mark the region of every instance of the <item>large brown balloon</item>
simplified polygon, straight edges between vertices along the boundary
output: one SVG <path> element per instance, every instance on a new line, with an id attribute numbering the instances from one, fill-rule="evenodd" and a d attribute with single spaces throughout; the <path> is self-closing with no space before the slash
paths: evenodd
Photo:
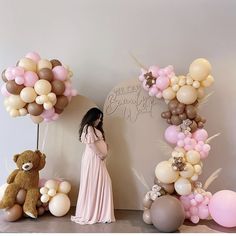
<path id="1" fill-rule="evenodd" d="M 55 80 L 51 83 L 52 87 L 52 92 L 56 94 L 57 95 L 62 95 L 64 93 L 65 89 L 65 85 L 62 81 L 58 80 Z"/>
<path id="2" fill-rule="evenodd" d="M 27 107 L 28 113 L 31 115 L 35 116 L 39 116 L 44 110 L 43 105 L 40 105 L 34 102 L 33 103 L 29 103 Z"/>
<path id="3" fill-rule="evenodd" d="M 17 83 L 13 80 L 9 80 L 8 82 L 7 80 L 6 87 L 7 91 L 12 94 L 17 95 L 19 95 L 21 91 L 25 86 L 24 85 L 20 85 L 16 84 Z"/>
<path id="4" fill-rule="evenodd" d="M 23 211 L 21 206 L 17 204 L 14 205 L 14 206 L 4 211 L 4 220 L 11 222 L 12 222 L 16 221 L 22 217 L 22 215 Z"/>
<path id="5" fill-rule="evenodd" d="M 2 72 L 1 76 L 3 81 L 5 82 L 9 81 L 8 80 L 5 75 L 6 69 Z"/>
<path id="6" fill-rule="evenodd" d="M 53 80 L 53 73 L 51 69 L 47 68 L 42 68 L 44 69 L 39 70 L 38 74 L 39 78 L 45 80 L 49 81 L 49 82 Z"/>
<path id="7" fill-rule="evenodd" d="M 16 197 L 16 201 L 18 204 L 23 205 L 25 201 L 26 195 L 26 190 L 22 189 L 20 189 Z"/>
<path id="8" fill-rule="evenodd" d="M 57 99 L 57 103 L 56 101 L 55 107 L 59 109 L 63 109 L 67 106 L 69 102 L 66 96 L 62 95 L 63 96 L 58 96 Z"/>
<path id="9" fill-rule="evenodd" d="M 179 227 L 183 224 L 185 217 L 185 212 L 183 207 L 180 201 L 176 198 L 167 194 L 156 199 L 153 203 L 150 210 L 151 218 L 153 224 L 159 231 L 164 232 L 173 232 L 177 231 Z"/>
<path id="10" fill-rule="evenodd" d="M 59 60 L 55 59 L 53 59 L 50 61 L 52 65 L 52 69 L 53 68 L 57 66 L 61 66 L 62 64 Z"/>

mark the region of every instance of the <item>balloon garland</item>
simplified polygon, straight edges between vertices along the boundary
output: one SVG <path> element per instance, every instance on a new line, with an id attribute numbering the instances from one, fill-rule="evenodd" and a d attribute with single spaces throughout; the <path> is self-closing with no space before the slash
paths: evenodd
<path id="1" fill-rule="evenodd" d="M 7 111 L 11 117 L 17 117 L 29 114 L 33 122 L 38 124 L 44 121 L 48 122 L 57 120 L 59 116 L 70 102 L 72 97 L 77 95 L 77 91 L 72 88 L 71 78 L 73 74 L 68 66 L 63 65 L 59 60 L 55 59 L 50 60 L 42 59 L 38 53 L 34 52 L 29 52 L 17 62 L 16 66 L 10 66 L 2 72 L 2 79 L 4 83 L 1 87 L 1 94 L 5 97 L 4 104 Z"/>
<path id="2" fill-rule="evenodd" d="M 163 100 L 168 104 L 168 110 L 163 112 L 161 116 L 170 126 L 165 130 L 164 137 L 168 143 L 175 146 L 173 151 L 169 160 L 160 162 L 155 169 L 155 184 L 152 188 L 146 195 L 143 201 L 144 210 L 143 217 L 144 222 L 148 224 L 153 224 L 159 230 L 165 232 L 172 232 L 177 230 L 182 224 L 185 219 L 189 219 L 194 223 L 198 223 L 200 219 L 205 219 L 209 217 L 209 209 L 208 205 L 212 196 L 211 192 L 207 192 L 200 182 L 197 181 L 202 172 L 203 164 L 202 160 L 207 157 L 211 148 L 209 144 L 210 140 L 217 135 L 209 138 L 207 131 L 203 128 L 207 120 L 198 114 L 198 107 L 205 95 L 205 88 L 211 86 L 214 80 L 211 74 L 211 65 L 205 58 L 199 58 L 192 62 L 189 68 L 189 73 L 185 76 L 175 76 L 173 65 L 162 68 L 155 66 L 151 66 L 148 68 L 141 68 L 141 74 L 139 78 L 143 88 L 151 95 Z M 172 203 L 172 209 L 167 205 Z"/>

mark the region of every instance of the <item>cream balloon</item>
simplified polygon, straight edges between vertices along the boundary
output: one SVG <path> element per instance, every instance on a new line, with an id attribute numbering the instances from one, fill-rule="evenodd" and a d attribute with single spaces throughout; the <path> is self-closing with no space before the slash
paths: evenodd
<path id="1" fill-rule="evenodd" d="M 176 94 L 171 87 L 169 87 L 163 91 L 162 95 L 165 100 L 171 100 L 175 98 Z"/>
<path id="2" fill-rule="evenodd" d="M 58 192 L 68 194 L 70 192 L 71 188 L 71 184 L 69 182 L 65 181 L 61 182 L 59 185 Z"/>
<path id="3" fill-rule="evenodd" d="M 180 195 L 187 195 L 191 193 L 192 188 L 191 184 L 188 179 L 180 177 L 175 183 L 174 185 L 176 192 Z"/>
<path id="4" fill-rule="evenodd" d="M 21 98 L 19 95 L 11 95 L 10 97 L 9 95 L 8 102 L 8 103 L 10 107 L 15 109 L 19 109 L 23 108 L 26 104 Z"/>
<path id="5" fill-rule="evenodd" d="M 49 189 L 55 189 L 57 191 L 59 183 L 58 185 L 58 182 L 55 180 L 49 180 L 45 183 L 45 187 L 47 187 Z"/>
<path id="6" fill-rule="evenodd" d="M 49 210 L 53 216 L 59 217 L 63 216 L 67 214 L 70 208 L 71 202 L 70 204 L 70 200 L 66 194 L 62 193 L 58 193 L 50 200 L 49 205 Z"/>
<path id="7" fill-rule="evenodd" d="M 15 109 L 11 109 L 9 112 L 9 113 L 11 117 L 15 117 L 20 116 L 19 110 Z"/>
<path id="8" fill-rule="evenodd" d="M 35 83 L 34 88 L 37 94 L 42 95 L 46 95 L 51 92 L 52 87 L 49 81 L 45 80 L 39 80 Z"/>
<path id="9" fill-rule="evenodd" d="M 202 168 L 199 164 L 195 165 L 194 164 L 194 169 L 197 174 L 199 174 L 201 172 Z"/>
<path id="10" fill-rule="evenodd" d="M 40 71 L 40 70 L 45 68 L 52 69 L 52 65 L 50 61 L 46 59 L 41 59 L 40 61 L 39 59 L 37 66 L 37 70 Z"/>
<path id="11" fill-rule="evenodd" d="M 36 124 L 38 124 L 42 122 L 43 121 L 43 117 L 39 116 L 34 116 L 30 115 L 31 120 Z"/>
<path id="12" fill-rule="evenodd" d="M 41 187 L 43 188 L 40 188 L 40 192 L 43 196 L 43 194 L 47 194 L 49 189 L 45 187 Z"/>
<path id="13" fill-rule="evenodd" d="M 20 116 L 24 116 L 28 114 L 27 109 L 23 108 L 19 109 L 19 112 Z"/>
<path id="14" fill-rule="evenodd" d="M 198 179 L 198 175 L 196 174 L 194 174 L 191 178 L 192 181 L 197 181 Z"/>
<path id="15" fill-rule="evenodd" d="M 155 173 L 157 179 L 163 183 L 168 184 L 175 182 L 178 178 L 179 177 L 179 173 L 178 172 L 173 170 L 171 163 L 168 161 L 162 161 L 156 166 Z"/>
<path id="16" fill-rule="evenodd" d="M 189 85 L 185 85 L 181 87 L 178 91 L 176 95 L 177 98 L 179 102 L 183 103 L 187 105 L 192 104 L 196 101 L 197 97 L 197 92 L 195 88 Z"/>
<path id="17" fill-rule="evenodd" d="M 34 102 L 37 96 L 36 92 L 35 92 L 34 88 L 30 87 L 26 87 L 23 89 L 22 90 L 20 94 L 21 99 L 25 102 L 27 103 L 31 103 Z"/>
<path id="18" fill-rule="evenodd" d="M 214 78 L 210 75 L 205 79 L 207 80 L 203 80 L 201 83 L 202 86 L 205 87 L 210 87 L 214 81 Z"/>
<path id="19" fill-rule="evenodd" d="M 194 150 L 191 150 L 186 153 L 187 161 L 192 164 L 196 164 L 199 163 L 200 159 L 200 155 L 199 152 L 198 152 Z"/>
<path id="20" fill-rule="evenodd" d="M 57 193 L 55 189 L 50 189 L 48 192 L 48 194 L 50 197 L 54 197 L 56 194 Z"/>
<path id="21" fill-rule="evenodd" d="M 203 58 L 199 58 L 199 59 L 194 60 L 190 66 L 189 69 L 190 76 L 195 80 L 201 81 L 202 80 L 203 80 L 210 74 L 211 70 L 211 65 L 207 60 Z"/>
<path id="22" fill-rule="evenodd" d="M 45 102 L 43 105 L 44 109 L 46 110 L 50 110 L 53 106 L 54 105 L 50 102 Z"/>
<path id="23" fill-rule="evenodd" d="M 191 178 L 193 176 L 194 172 L 194 168 L 190 163 L 186 163 L 186 165 L 185 170 L 180 172 L 180 176 L 184 178 Z"/>
<path id="24" fill-rule="evenodd" d="M 23 68 L 23 69 L 27 71 L 31 71 L 36 72 L 37 68 L 37 67 L 36 63 L 32 60 L 28 58 L 23 58 L 19 61 L 18 66 Z"/>
<path id="25" fill-rule="evenodd" d="M 48 202 L 50 198 L 48 194 L 43 194 L 40 199 L 42 203 L 47 203 Z"/>
<path id="26" fill-rule="evenodd" d="M 178 85 L 180 86 L 184 86 L 186 84 L 186 80 L 185 76 L 179 76 L 179 80 Z"/>
<path id="27" fill-rule="evenodd" d="M 197 95 L 198 99 L 200 99 L 204 98 L 205 95 L 204 88 L 201 87 L 197 89 Z"/>

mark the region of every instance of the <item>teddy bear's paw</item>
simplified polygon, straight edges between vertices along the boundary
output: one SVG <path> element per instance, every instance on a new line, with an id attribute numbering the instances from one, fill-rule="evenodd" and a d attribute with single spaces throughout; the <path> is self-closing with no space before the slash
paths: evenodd
<path id="1" fill-rule="evenodd" d="M 31 212 L 28 211 L 24 213 L 26 214 L 26 215 L 34 219 L 38 218 L 37 217 L 37 215 L 35 215 Z"/>

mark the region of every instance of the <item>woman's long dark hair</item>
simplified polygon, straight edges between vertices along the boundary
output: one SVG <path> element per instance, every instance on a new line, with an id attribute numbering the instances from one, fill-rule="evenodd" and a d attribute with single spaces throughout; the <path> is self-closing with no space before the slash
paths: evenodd
<path id="1" fill-rule="evenodd" d="M 100 130 L 103 136 L 104 141 L 105 139 L 105 137 L 103 129 L 103 115 L 102 111 L 97 108 L 91 108 L 91 109 L 87 111 L 87 112 L 84 116 L 81 122 L 79 132 L 79 139 L 81 142 L 81 136 L 85 126 L 87 125 L 85 132 L 86 135 L 88 131 L 88 127 L 91 126 L 94 130 L 95 135 L 97 136 L 97 135 L 94 128 L 94 123 L 101 115 L 101 120 L 96 128 L 96 129 Z"/>

